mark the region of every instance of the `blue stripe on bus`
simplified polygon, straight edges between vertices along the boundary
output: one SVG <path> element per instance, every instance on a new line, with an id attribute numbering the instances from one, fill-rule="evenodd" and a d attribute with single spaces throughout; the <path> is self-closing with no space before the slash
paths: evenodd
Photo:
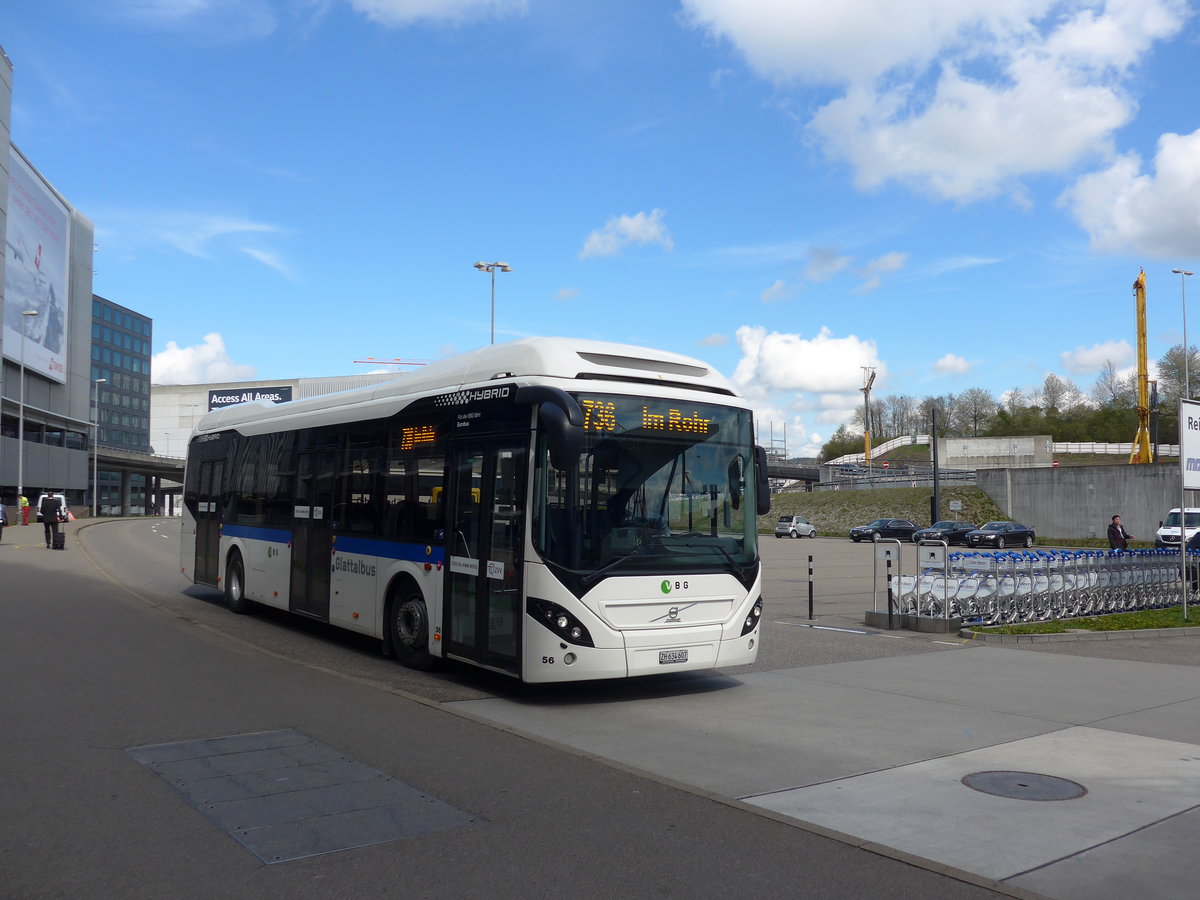
<path id="1" fill-rule="evenodd" d="M 398 543 L 380 540 L 345 536 L 336 536 L 334 543 L 335 551 L 382 558 L 402 560 L 423 563 L 444 563 L 444 552 L 442 547 L 431 545 L 423 545 L 408 543 Z M 427 548 L 431 551 L 426 553 Z"/>
<path id="2" fill-rule="evenodd" d="M 228 524 L 222 524 L 220 533 L 224 536 L 267 541 L 278 543 L 289 543 L 293 536 L 289 530 L 252 526 Z"/>
<path id="3" fill-rule="evenodd" d="M 335 551 L 387 559 L 392 559 L 424 563 L 444 564 L 444 549 L 438 546 L 395 542 L 346 536 L 335 536 L 334 547 Z M 226 524 L 221 529 L 222 536 L 282 543 L 289 543 L 293 538 L 290 530 L 253 526 Z"/>

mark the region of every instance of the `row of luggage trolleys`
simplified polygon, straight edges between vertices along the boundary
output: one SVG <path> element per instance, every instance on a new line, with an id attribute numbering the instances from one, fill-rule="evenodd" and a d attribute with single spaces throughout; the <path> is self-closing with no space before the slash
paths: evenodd
<path id="1" fill-rule="evenodd" d="M 1169 606 L 1180 601 L 1180 553 L 1166 550 L 1040 550 L 1028 551 L 962 552 L 948 554 L 945 568 L 927 568 L 917 574 L 891 576 L 891 588 L 897 609 L 907 615 L 960 618 L 967 624 L 994 624 L 1055 619 Z M 1188 554 L 1189 581 L 1194 587 L 1200 554 Z"/>

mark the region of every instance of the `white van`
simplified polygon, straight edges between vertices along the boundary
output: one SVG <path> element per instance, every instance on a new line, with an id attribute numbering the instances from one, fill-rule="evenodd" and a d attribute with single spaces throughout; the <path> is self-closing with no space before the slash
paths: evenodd
<path id="1" fill-rule="evenodd" d="M 1155 533 L 1155 548 L 1178 549 L 1180 540 L 1180 519 L 1179 508 L 1172 508 Z M 1186 539 L 1190 540 L 1200 529 L 1200 508 L 1185 508 L 1185 521 Z"/>
<path id="2" fill-rule="evenodd" d="M 66 494 L 58 493 L 43 493 L 37 500 L 37 505 L 34 506 L 34 514 L 37 518 L 38 523 L 42 521 L 42 501 L 48 497 L 53 497 L 58 500 L 60 509 L 62 510 L 62 515 L 66 515 L 67 509 L 67 499 Z"/>

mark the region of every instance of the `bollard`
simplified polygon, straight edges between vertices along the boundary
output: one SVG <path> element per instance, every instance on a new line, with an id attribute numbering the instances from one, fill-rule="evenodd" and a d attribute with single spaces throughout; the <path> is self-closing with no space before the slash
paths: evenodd
<path id="1" fill-rule="evenodd" d="M 891 575 L 892 561 L 889 555 L 886 564 L 886 573 L 888 613 L 888 629 L 893 631 L 896 627 L 894 618 L 895 614 L 895 601 Z"/>
<path id="2" fill-rule="evenodd" d="M 812 555 L 810 552 L 809 557 L 809 620 L 812 620 Z"/>

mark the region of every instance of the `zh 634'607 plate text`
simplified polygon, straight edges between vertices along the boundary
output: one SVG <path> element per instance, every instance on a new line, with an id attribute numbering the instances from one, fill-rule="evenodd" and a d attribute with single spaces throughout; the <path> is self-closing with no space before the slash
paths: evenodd
<path id="1" fill-rule="evenodd" d="M 687 662 L 688 658 L 688 649 L 675 649 L 673 650 L 662 650 L 659 654 L 659 660 L 660 664 L 670 664 Z"/>

